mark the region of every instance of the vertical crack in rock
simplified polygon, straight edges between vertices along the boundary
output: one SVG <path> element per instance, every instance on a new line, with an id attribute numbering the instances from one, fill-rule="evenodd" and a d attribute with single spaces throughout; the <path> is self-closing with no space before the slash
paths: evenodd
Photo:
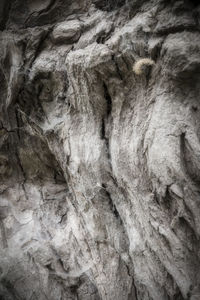
<path id="1" fill-rule="evenodd" d="M 3 0 L 0 6 L 0 30 L 2 31 L 6 28 L 6 24 L 9 17 L 9 14 L 11 6 L 11 2 L 12 1 L 8 0 L 9 1 Z"/>
<path id="2" fill-rule="evenodd" d="M 103 83 L 104 96 L 106 101 L 106 116 L 102 119 L 101 132 L 101 138 L 106 141 L 105 142 L 108 158 L 109 164 L 110 162 L 111 170 L 112 170 L 111 156 L 110 154 L 109 143 L 109 139 L 108 134 L 110 134 L 106 132 L 106 125 L 108 128 L 108 126 L 111 121 L 112 104 L 112 100 L 107 87 L 105 83 Z"/>

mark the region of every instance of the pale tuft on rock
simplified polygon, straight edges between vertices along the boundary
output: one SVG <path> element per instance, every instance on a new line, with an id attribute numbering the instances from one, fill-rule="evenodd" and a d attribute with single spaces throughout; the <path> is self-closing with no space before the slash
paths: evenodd
<path id="1" fill-rule="evenodd" d="M 148 58 L 143 58 L 135 62 L 134 67 L 133 65 L 133 70 L 136 75 L 140 75 L 144 73 L 146 66 L 153 66 L 155 63 L 152 59 Z"/>

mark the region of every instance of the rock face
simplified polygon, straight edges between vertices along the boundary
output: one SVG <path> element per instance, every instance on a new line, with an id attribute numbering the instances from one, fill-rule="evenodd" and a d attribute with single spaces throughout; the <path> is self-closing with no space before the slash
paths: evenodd
<path id="1" fill-rule="evenodd" d="M 200 93 L 200 27 L 199 22 L 200 10 L 199 1 L 131 0 L 15 0 L 3 0 L 0 4 L 0 238 L 0 300 L 101 300 L 163 300 L 200 299 Z"/>

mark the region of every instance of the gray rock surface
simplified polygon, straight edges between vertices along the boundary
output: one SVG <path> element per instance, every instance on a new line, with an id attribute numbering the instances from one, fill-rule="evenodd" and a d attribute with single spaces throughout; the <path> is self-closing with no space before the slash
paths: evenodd
<path id="1" fill-rule="evenodd" d="M 4 1 L 0 3 L 0 224 L 0 299 L 7 300 L 176 300 L 186 299 L 200 300 L 200 93 L 200 6 L 197 1 L 131 0 L 29 0 Z M 147 57 L 156 63 L 150 65 L 138 64 L 142 68 L 137 75 L 133 70 L 134 62 Z"/>

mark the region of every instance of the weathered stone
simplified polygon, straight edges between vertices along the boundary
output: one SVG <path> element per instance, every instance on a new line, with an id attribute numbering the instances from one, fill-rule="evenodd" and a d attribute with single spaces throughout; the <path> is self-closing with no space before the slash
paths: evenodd
<path id="1" fill-rule="evenodd" d="M 200 299 L 200 207 L 199 202 L 200 184 L 200 43 L 199 22 L 200 6 L 198 1 L 123 1 L 75 0 L 31 1 L 3 1 L 0 5 L 0 174 L 0 300 L 28 299 L 37 300 L 49 299 L 78 300 L 195 300 Z M 139 72 L 135 70 L 134 66 L 139 66 Z"/>
<path id="2" fill-rule="evenodd" d="M 52 38 L 54 42 L 66 42 L 71 43 L 75 42 L 79 39 L 81 32 L 81 25 L 79 21 L 73 20 L 71 21 L 69 21 L 63 22 L 55 27 L 52 33 Z"/>

